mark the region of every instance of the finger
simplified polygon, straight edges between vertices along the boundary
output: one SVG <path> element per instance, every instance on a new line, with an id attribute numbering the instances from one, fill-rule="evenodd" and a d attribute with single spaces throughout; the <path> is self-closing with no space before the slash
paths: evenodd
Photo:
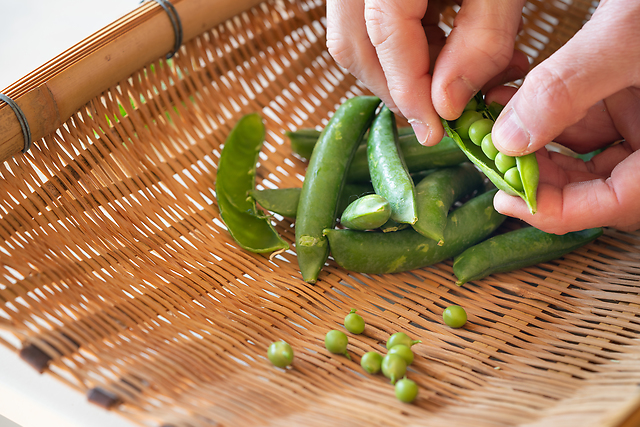
<path id="1" fill-rule="evenodd" d="M 571 183 L 563 187 L 557 187 L 544 183 L 539 186 L 537 195 L 538 209 L 537 214 L 531 215 L 525 203 L 519 198 L 500 192 L 494 197 L 494 207 L 503 214 L 517 217 L 544 231 L 558 234 L 601 226 L 610 226 L 623 229 L 633 228 L 637 224 L 640 217 L 640 199 L 637 193 L 637 183 L 640 178 L 640 152 L 635 152 L 614 169 L 610 178 Z"/>
<path id="2" fill-rule="evenodd" d="M 432 145 L 440 141 L 444 133 L 440 120 L 431 102 L 431 77 L 429 73 L 429 45 L 422 22 L 427 10 L 427 0 L 365 0 L 365 21 L 368 35 L 374 47 L 383 70 L 390 95 L 399 111 L 411 124 L 419 141 L 424 144 Z"/>
<path id="3" fill-rule="evenodd" d="M 513 63 L 515 39 L 521 19 L 523 0 L 465 0 L 454 21 L 454 27 L 448 38 L 445 46 L 437 59 L 433 74 L 433 101 L 436 109 L 440 116 L 448 120 L 457 119 L 472 96 L 495 76 L 505 72 L 511 63 L 515 69 L 505 73 L 525 74 L 529 67 L 528 60 L 525 65 L 519 53 Z"/>
<path id="4" fill-rule="evenodd" d="M 640 59 L 640 27 L 637 23 L 640 15 L 640 2 L 615 2 L 602 2 L 589 22 L 567 43 L 528 74 L 522 86 L 510 101 L 499 117 L 492 133 L 494 143 L 499 150 L 510 155 L 522 155 L 536 150 L 554 139 L 565 129 L 585 116 L 589 108 L 606 97 L 634 84 L 637 77 L 636 65 Z"/>
<path id="5" fill-rule="evenodd" d="M 364 1 L 358 1 L 327 0 L 326 12 L 327 24 L 326 44 L 328 51 L 337 63 L 359 79 L 368 89 L 374 93 L 391 109 L 395 109 L 395 105 L 389 93 L 385 77 L 374 47 L 369 40 L 364 19 Z"/>
<path id="6" fill-rule="evenodd" d="M 522 52 L 514 49 L 511 60 L 507 67 L 501 72 L 492 78 L 482 86 L 482 92 L 486 94 L 490 90 L 501 85 L 525 78 L 525 76 L 529 69 L 529 61 L 527 56 Z"/>

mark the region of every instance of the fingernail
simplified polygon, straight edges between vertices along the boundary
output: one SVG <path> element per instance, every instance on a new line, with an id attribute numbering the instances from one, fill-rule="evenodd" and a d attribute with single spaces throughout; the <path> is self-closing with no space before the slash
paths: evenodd
<path id="1" fill-rule="evenodd" d="M 428 125 L 422 122 L 415 119 L 409 119 L 408 121 L 412 128 L 418 140 L 421 145 L 425 145 L 429 138 L 431 131 Z"/>
<path id="2" fill-rule="evenodd" d="M 452 82 L 447 86 L 446 93 L 449 98 L 450 106 L 456 111 L 462 111 L 464 108 L 474 95 L 476 91 L 469 80 L 462 76 Z"/>
<path id="3" fill-rule="evenodd" d="M 523 154 L 530 144 L 530 135 L 515 111 L 512 108 L 501 114 L 494 126 L 492 132 L 492 138 L 494 143 L 499 150 L 512 155 L 519 155 Z"/>

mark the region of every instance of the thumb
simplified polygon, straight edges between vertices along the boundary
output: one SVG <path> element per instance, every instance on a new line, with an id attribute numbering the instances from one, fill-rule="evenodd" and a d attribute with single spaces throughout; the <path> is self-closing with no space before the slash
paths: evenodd
<path id="1" fill-rule="evenodd" d="M 492 133 L 493 142 L 498 150 L 513 156 L 526 154 L 537 150 L 553 140 L 566 128 L 580 120 L 595 103 L 624 88 L 638 83 L 635 67 L 640 59 L 640 31 L 638 24 L 640 17 L 640 7 L 637 2 L 606 1 L 601 3 L 589 22 L 568 42 L 556 52 L 532 70 L 525 79 L 521 87 L 507 104 L 495 124 Z"/>

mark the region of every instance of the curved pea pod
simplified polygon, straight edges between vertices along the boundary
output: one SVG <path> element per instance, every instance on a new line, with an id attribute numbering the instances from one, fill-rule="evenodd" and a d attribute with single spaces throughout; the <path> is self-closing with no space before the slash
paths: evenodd
<path id="1" fill-rule="evenodd" d="M 556 259 L 587 244 L 603 234 L 603 228 L 595 228 L 559 235 L 546 233 L 536 228 L 530 226 L 497 235 L 469 248 L 454 258 L 453 271 L 457 278 L 456 284 L 461 285 L 469 281 L 478 280 L 495 273 L 511 271 Z"/>
<path id="2" fill-rule="evenodd" d="M 393 273 L 426 267 L 454 256 L 489 236 L 506 218 L 494 210 L 492 201 L 497 189 L 475 197 L 450 214 L 445 231 L 445 243 L 439 246 L 435 240 L 423 236 L 411 228 L 391 233 L 370 232 L 340 229 L 329 229 L 325 230 L 334 260 L 342 267 L 348 270 L 371 274 Z"/>
<path id="3" fill-rule="evenodd" d="M 384 233 L 400 231 L 410 227 L 412 226 L 409 224 L 403 223 L 399 223 L 393 220 L 394 219 L 389 219 L 387 222 L 380 226 L 380 231 L 384 232 Z"/>
<path id="4" fill-rule="evenodd" d="M 336 222 L 338 204 L 348 168 L 355 152 L 373 119 L 376 110 L 380 102 L 379 98 L 371 96 L 361 96 L 347 99 L 335 112 L 322 132 L 311 156 L 302 188 L 296 216 L 295 238 L 298 262 L 304 281 L 314 284 L 322 267 L 328 258 L 329 250 L 327 239 L 323 234 L 323 230 L 334 226 Z"/>
<path id="5" fill-rule="evenodd" d="M 457 201 L 481 188 L 484 180 L 482 175 L 470 162 L 458 166 L 442 169 L 432 173 L 420 181 L 416 188 L 416 193 L 418 220 L 412 227 L 421 234 L 437 241 L 440 246 L 444 243 L 444 231 L 447 224 L 447 219 L 450 208 Z"/>
<path id="6" fill-rule="evenodd" d="M 464 153 L 489 179 L 498 188 L 511 195 L 521 197 L 526 203 L 531 213 L 535 214 L 537 207 L 536 196 L 539 178 L 539 173 L 538 164 L 534 153 L 529 154 L 524 156 L 516 157 L 516 164 L 521 181 L 523 186 L 523 190 L 519 190 L 510 185 L 504 178 L 504 174 L 499 171 L 494 162 L 483 152 L 481 147 L 474 144 L 469 140 L 461 138 L 452 128 L 447 120 L 441 119 L 446 131 L 450 135 Z"/>
<path id="7" fill-rule="evenodd" d="M 389 202 L 381 196 L 376 194 L 370 194 L 357 199 L 348 205 L 342 214 L 340 222 L 344 227 L 357 230 L 368 230 L 378 228 L 387 222 L 391 214 L 391 208 Z"/>
<path id="8" fill-rule="evenodd" d="M 301 191 L 301 188 L 281 188 L 276 189 L 266 189 L 262 190 L 254 189 L 250 191 L 250 196 L 261 206 L 268 211 L 290 218 L 295 218 L 297 214 L 297 210 Z M 352 202 L 360 197 L 374 193 L 373 187 L 369 184 L 352 184 L 346 183 L 341 193 L 337 213 L 338 218 L 347 206 Z"/>
<path id="9" fill-rule="evenodd" d="M 397 222 L 412 224 L 416 222 L 417 218 L 415 191 L 415 186 L 400 154 L 398 146 L 398 138 L 394 113 L 385 105 L 372 123 L 367 142 L 367 157 L 371 179 L 375 192 L 385 198 L 391 206 L 391 219 Z"/>
<path id="10" fill-rule="evenodd" d="M 222 150 L 218 167 L 216 182 L 216 198 L 222 219 L 231 235 L 242 248 L 249 251 L 261 253 L 290 248 L 288 244 L 280 237 L 264 214 L 257 209 L 255 201 L 248 196 L 249 191 L 255 186 L 255 178 L 258 156 L 264 141 L 265 131 L 261 116 L 255 113 L 242 117 L 231 131 Z"/>

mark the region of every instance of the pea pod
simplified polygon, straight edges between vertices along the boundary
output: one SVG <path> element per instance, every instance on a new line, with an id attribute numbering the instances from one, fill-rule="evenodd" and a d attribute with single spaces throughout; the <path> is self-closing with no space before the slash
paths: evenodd
<path id="1" fill-rule="evenodd" d="M 367 156 L 371 179 L 375 192 L 385 198 L 391 206 L 391 219 L 400 223 L 414 224 L 417 220 L 417 215 L 415 191 L 415 187 L 398 149 L 398 138 L 394 113 L 385 105 L 373 121 L 367 142 Z"/>
<path id="2" fill-rule="evenodd" d="M 546 233 L 536 228 L 530 226 L 497 235 L 469 248 L 454 258 L 453 271 L 457 278 L 457 284 L 461 285 L 469 281 L 478 280 L 488 276 L 494 273 L 510 271 L 552 260 L 562 256 L 594 240 L 604 233 L 602 228 L 595 228 L 558 235 Z"/>
<path id="3" fill-rule="evenodd" d="M 516 185 L 513 181 L 505 181 L 505 173 L 496 165 L 496 161 L 489 158 L 481 146 L 475 144 L 468 139 L 466 135 L 459 135 L 454 128 L 454 122 L 449 122 L 443 119 L 442 120 L 443 125 L 448 135 L 456 142 L 458 146 L 471 161 L 480 168 L 480 169 L 495 186 L 500 189 L 511 195 L 521 197 L 526 203 L 531 213 L 535 214 L 537 207 L 536 197 L 539 178 L 539 172 L 538 165 L 534 152 L 524 156 L 516 157 L 517 174 L 514 176 L 520 180 Z M 488 108 L 483 101 L 477 105 L 484 117 L 488 118 L 495 119 L 494 115 L 500 112 L 499 107 L 493 104 Z M 522 189 L 515 188 L 522 184 Z M 470 114 L 468 111 L 463 114 Z"/>
<path id="4" fill-rule="evenodd" d="M 391 213 L 391 208 L 389 202 L 381 196 L 377 194 L 370 194 L 357 199 L 348 205 L 341 216 L 340 223 L 345 227 L 357 230 L 369 230 L 378 228 L 387 222 Z"/>
<path id="5" fill-rule="evenodd" d="M 311 156 L 302 188 L 296 217 L 295 238 L 298 263 L 304 280 L 314 284 L 322 267 L 328 258 L 329 250 L 327 239 L 323 234 L 323 230 L 335 226 L 339 199 L 345 180 L 348 167 L 367 129 L 371 123 L 380 102 L 379 98 L 371 96 L 360 96 L 349 99 L 340 105 L 322 132 Z"/>
<path id="6" fill-rule="evenodd" d="M 454 256 L 487 237 L 504 221 L 505 217 L 493 209 L 492 199 L 497 190 L 495 189 L 475 197 L 449 215 L 444 234 L 444 244 L 440 246 L 435 240 L 423 236 L 411 228 L 391 233 L 370 232 L 338 229 L 326 229 L 325 233 L 328 238 L 332 256 L 339 265 L 348 270 L 371 274 L 393 273 L 426 267 Z"/>
<path id="7" fill-rule="evenodd" d="M 457 165 L 468 160 L 464 153 L 460 150 L 454 140 L 446 136 L 437 145 L 428 147 L 420 144 L 413 133 L 401 134 L 403 128 L 399 128 L 399 148 L 409 173 L 415 173 L 430 169 Z M 348 170 L 347 182 L 369 182 L 371 178 L 369 170 L 366 145 L 360 145 Z M 302 157 L 309 158 L 317 140 L 311 136 L 315 134 L 319 136 L 320 132 L 314 130 L 304 129 L 302 130 L 288 133 L 293 151 Z"/>
<path id="8" fill-rule="evenodd" d="M 222 219 L 231 235 L 241 247 L 249 251 L 261 253 L 290 248 L 288 244 L 279 236 L 267 218 L 257 208 L 254 200 L 248 197 L 248 193 L 255 185 L 255 178 L 258 156 L 264 141 L 265 133 L 264 125 L 260 116 L 255 113 L 244 116 L 240 119 L 229 135 L 222 150 L 218 167 L 216 183 L 216 198 Z"/>
<path id="9" fill-rule="evenodd" d="M 314 147 L 321 133 L 321 131 L 311 128 L 302 128 L 294 131 L 286 131 L 285 136 L 289 139 L 291 150 L 304 159 L 310 159 Z M 398 128 L 398 134 L 400 138 L 408 135 L 412 135 L 415 140 L 415 136 L 411 127 L 408 126 Z M 364 139 L 366 142 L 366 135 Z"/>
<path id="10" fill-rule="evenodd" d="M 290 218 L 296 217 L 301 190 L 301 188 L 281 188 L 277 189 L 266 189 L 262 190 L 254 189 L 250 192 L 250 196 L 261 206 L 268 211 Z M 346 183 L 341 193 L 338 206 L 337 217 L 339 218 L 347 206 L 355 200 L 363 196 L 374 193 L 373 187 L 369 184 L 352 184 Z"/>
<path id="11" fill-rule="evenodd" d="M 470 194 L 481 187 L 483 183 L 483 176 L 470 162 L 461 165 L 436 171 L 424 178 L 416 187 L 416 192 L 418 219 L 413 228 L 421 234 L 437 241 L 440 246 L 444 243 L 444 230 L 446 226 L 448 213 L 453 203 Z"/>

